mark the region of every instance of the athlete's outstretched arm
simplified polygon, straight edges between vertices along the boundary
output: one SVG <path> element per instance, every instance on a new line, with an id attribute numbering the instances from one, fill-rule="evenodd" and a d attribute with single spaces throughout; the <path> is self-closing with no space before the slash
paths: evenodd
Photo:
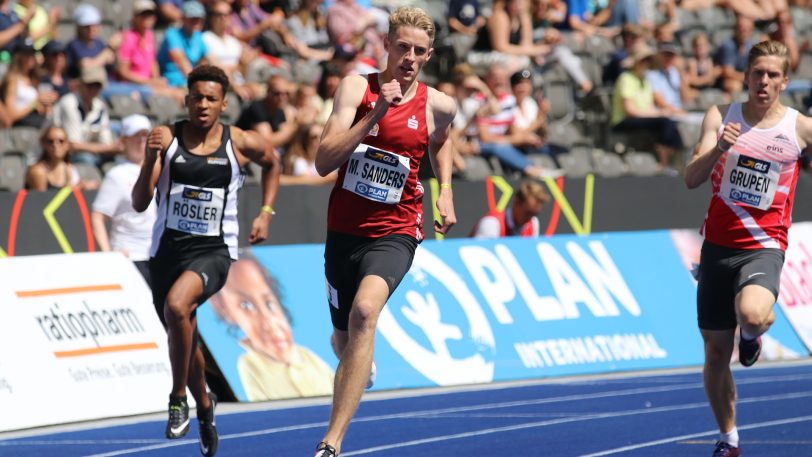
<path id="1" fill-rule="evenodd" d="M 366 114 L 360 121 L 353 125 L 357 107 L 362 102 L 368 83 L 365 77 L 357 75 L 353 75 L 343 78 L 335 95 L 333 110 L 329 117 L 325 126 L 317 153 L 315 163 L 316 169 L 321 176 L 325 176 L 341 166 L 358 146 L 371 129 L 384 115 L 393 101 L 402 98 L 400 86 L 395 80 L 382 84 L 379 96 L 373 109 Z"/>
<path id="2" fill-rule="evenodd" d="M 243 166 L 250 160 L 262 166 L 261 186 L 262 200 L 261 210 L 254 220 L 248 239 L 251 244 L 262 242 L 268 237 L 268 227 L 273 215 L 273 210 L 278 190 L 281 171 L 281 162 L 280 157 L 276 149 L 265 141 L 261 135 L 253 131 L 244 131 L 236 127 L 232 127 L 232 136 L 240 165 Z"/>
<path id="3" fill-rule="evenodd" d="M 435 232 L 446 234 L 456 222 L 451 183 L 453 168 L 453 152 L 452 143 L 449 137 L 450 126 L 456 114 L 456 104 L 453 99 L 431 88 L 429 94 L 429 107 L 434 123 L 434 130 L 430 135 L 428 152 L 434 173 L 440 184 L 440 192 L 437 202 L 437 207 L 442 221 L 435 221 Z"/>
<path id="4" fill-rule="evenodd" d="M 692 157 L 686 166 L 684 180 L 689 189 L 696 188 L 708 179 L 716 163 L 724 152 L 733 144 L 738 136 L 738 130 L 734 131 L 738 125 L 729 124 L 726 128 L 722 138 L 717 140 L 717 134 L 723 119 L 719 107 L 713 105 L 707 110 L 702 123 L 700 140 L 694 149 Z"/>
<path id="5" fill-rule="evenodd" d="M 133 209 L 138 212 L 142 212 L 147 209 L 154 195 L 154 190 L 160 175 L 162 163 L 159 159 L 162 153 L 169 145 L 172 139 L 172 134 L 170 130 L 167 126 L 161 125 L 153 129 L 150 133 L 147 142 L 145 156 L 138 178 L 131 192 L 132 203 Z"/>

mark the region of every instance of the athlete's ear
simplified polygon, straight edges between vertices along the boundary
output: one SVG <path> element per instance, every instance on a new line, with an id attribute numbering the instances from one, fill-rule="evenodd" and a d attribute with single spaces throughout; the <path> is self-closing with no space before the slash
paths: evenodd
<path id="1" fill-rule="evenodd" d="M 785 91 L 787 89 L 789 81 L 788 75 L 785 74 L 781 85 L 781 92 Z"/>
<path id="2" fill-rule="evenodd" d="M 429 49 L 426 55 L 426 61 L 430 60 L 433 54 L 434 48 L 429 48 Z"/>
<path id="3" fill-rule="evenodd" d="M 384 48 L 387 52 L 388 54 L 390 44 L 389 33 L 388 33 L 384 35 Z"/>

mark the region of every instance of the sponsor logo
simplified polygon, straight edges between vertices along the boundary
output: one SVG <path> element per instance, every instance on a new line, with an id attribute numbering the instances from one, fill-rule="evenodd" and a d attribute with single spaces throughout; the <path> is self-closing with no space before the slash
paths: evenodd
<path id="1" fill-rule="evenodd" d="M 395 167 L 399 166 L 399 160 L 397 156 L 393 154 L 383 151 L 369 147 L 365 153 L 365 158 L 390 166 Z"/>
<path id="2" fill-rule="evenodd" d="M 175 160 L 175 163 L 186 163 L 186 161 L 182 154 L 181 156 L 180 153 Z"/>
<path id="3" fill-rule="evenodd" d="M 388 189 L 379 188 L 359 181 L 356 185 L 355 192 L 372 200 L 379 201 L 386 201 L 388 193 Z"/>
<path id="4" fill-rule="evenodd" d="M 220 157 L 209 157 L 206 162 L 210 165 L 228 165 L 228 159 Z"/>
<path id="5" fill-rule="evenodd" d="M 730 199 L 736 201 L 748 204 L 754 206 L 759 206 L 762 197 L 760 195 L 747 192 L 736 189 L 732 189 L 730 193 Z"/>
<path id="6" fill-rule="evenodd" d="M 407 120 L 407 124 L 408 128 L 415 130 L 419 129 L 418 128 L 418 122 L 413 114 L 411 118 Z"/>
<path id="7" fill-rule="evenodd" d="M 790 141 L 790 139 L 785 135 L 781 133 L 780 133 L 773 138 L 787 143 L 791 142 Z"/>
<path id="8" fill-rule="evenodd" d="M 202 201 L 212 201 L 213 193 L 210 191 L 203 190 L 190 188 L 184 188 L 182 193 L 182 197 L 188 199 L 192 199 Z"/>
<path id="9" fill-rule="evenodd" d="M 767 274 L 763 272 L 759 272 L 755 273 L 749 274 L 747 278 L 748 280 L 756 276 L 763 275 Z"/>
<path id="10" fill-rule="evenodd" d="M 181 220 L 178 223 L 178 229 L 188 232 L 203 233 L 208 233 L 208 223 L 195 221 Z"/>
<path id="11" fill-rule="evenodd" d="M 768 173 L 770 166 L 770 162 L 765 161 L 753 158 L 745 155 L 741 155 L 738 159 L 738 166 L 756 171 L 762 173 Z"/>
<path id="12" fill-rule="evenodd" d="M 379 125 L 376 123 L 372 128 L 368 134 L 368 136 L 377 136 L 379 132 Z"/>
<path id="13" fill-rule="evenodd" d="M 767 151 L 770 152 L 779 153 L 783 153 L 783 147 L 779 146 L 772 145 L 768 145 L 767 147 Z"/>

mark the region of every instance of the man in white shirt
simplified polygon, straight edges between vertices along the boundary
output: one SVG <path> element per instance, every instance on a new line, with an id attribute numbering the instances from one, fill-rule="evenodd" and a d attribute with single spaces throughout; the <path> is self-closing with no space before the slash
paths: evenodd
<path id="1" fill-rule="evenodd" d="M 156 217 L 156 210 L 154 200 L 146 211 L 139 213 L 133 209 L 131 195 L 132 188 L 138 177 L 143 159 L 147 137 L 152 125 L 148 118 L 138 113 L 125 117 L 122 121 L 121 135 L 125 150 L 124 155 L 127 161 L 112 168 L 106 174 L 92 206 L 91 221 L 94 235 L 101 251 L 119 251 L 132 260 L 147 282 L 150 283 L 148 264 L 153 225 Z M 110 230 L 108 234 L 107 225 L 110 221 Z"/>

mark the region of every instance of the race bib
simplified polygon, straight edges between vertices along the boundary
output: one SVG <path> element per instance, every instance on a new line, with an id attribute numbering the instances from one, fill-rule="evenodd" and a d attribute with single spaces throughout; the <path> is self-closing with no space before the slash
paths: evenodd
<path id="1" fill-rule="evenodd" d="M 379 149 L 362 143 L 356 149 L 350 158 L 343 182 L 342 187 L 347 190 L 367 199 L 388 204 L 396 204 L 400 202 L 405 184 L 410 172 L 410 158 Z"/>
<path id="2" fill-rule="evenodd" d="M 731 152 L 727 156 L 721 185 L 720 196 L 726 200 L 757 208 L 761 210 L 767 210 L 772 204 L 778 185 L 780 170 L 780 164 Z"/>
<path id="3" fill-rule="evenodd" d="M 169 207 L 167 219 L 167 227 L 176 230 L 192 234 L 208 236 L 219 236 L 224 205 L 225 190 L 221 188 L 210 189 L 177 183 L 170 190 L 168 203 Z"/>

